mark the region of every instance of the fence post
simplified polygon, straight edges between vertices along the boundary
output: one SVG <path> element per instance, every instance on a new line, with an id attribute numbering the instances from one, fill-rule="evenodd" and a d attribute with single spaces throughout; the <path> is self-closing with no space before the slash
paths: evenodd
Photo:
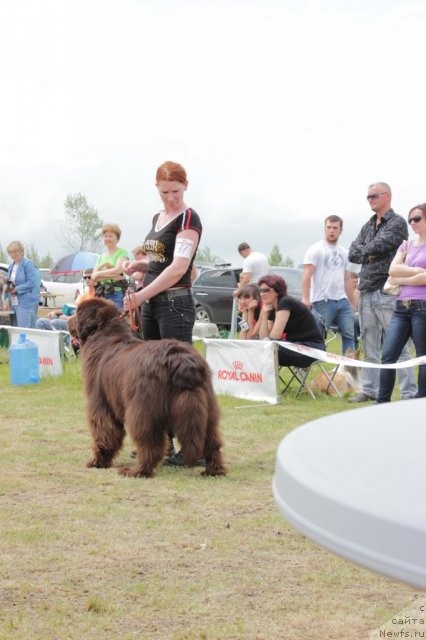
<path id="1" fill-rule="evenodd" d="M 236 334 L 237 330 L 237 298 L 233 297 L 232 311 L 231 322 L 231 327 L 230 332 L 228 338 L 231 339 L 235 339 Z"/>

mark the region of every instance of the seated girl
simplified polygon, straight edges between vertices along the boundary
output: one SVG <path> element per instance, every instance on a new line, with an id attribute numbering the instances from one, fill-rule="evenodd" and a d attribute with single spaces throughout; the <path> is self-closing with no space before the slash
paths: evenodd
<path id="1" fill-rule="evenodd" d="M 242 315 L 242 320 L 240 323 L 240 339 L 256 339 L 259 337 L 260 319 L 261 303 L 259 289 L 256 284 L 249 284 L 239 289 L 237 294 L 238 304 L 238 312 Z"/>
<path id="2" fill-rule="evenodd" d="M 305 345 L 316 349 L 325 350 L 324 339 L 314 316 L 302 302 L 297 299 L 287 295 L 287 285 L 282 277 L 275 275 L 266 275 L 259 280 L 259 289 L 263 305 L 260 314 L 260 322 L 259 335 L 262 339 L 266 338 Z M 295 366 L 304 368 L 309 366 L 316 359 L 304 354 L 291 351 L 279 346 L 278 358 L 280 366 Z"/>

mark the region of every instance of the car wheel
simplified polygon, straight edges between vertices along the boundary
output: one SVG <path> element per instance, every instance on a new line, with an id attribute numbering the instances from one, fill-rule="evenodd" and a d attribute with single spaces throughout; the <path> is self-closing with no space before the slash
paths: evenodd
<path id="1" fill-rule="evenodd" d="M 201 322 L 211 322 L 210 317 L 208 313 L 205 309 L 205 308 L 201 306 L 197 306 L 196 309 L 196 321 Z"/>

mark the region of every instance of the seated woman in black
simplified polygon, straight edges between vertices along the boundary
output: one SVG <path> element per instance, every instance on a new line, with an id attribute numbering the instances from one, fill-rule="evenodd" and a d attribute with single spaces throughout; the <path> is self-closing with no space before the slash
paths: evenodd
<path id="1" fill-rule="evenodd" d="M 268 275 L 261 278 L 258 284 L 263 304 L 260 316 L 260 327 L 259 334 L 260 338 L 284 341 L 305 345 L 316 349 L 325 350 L 325 343 L 319 327 L 313 315 L 303 303 L 295 298 L 287 295 L 287 285 L 282 277 L 275 275 Z M 291 351 L 279 346 L 279 352 L 278 356 L 280 366 L 290 366 L 307 367 L 316 359 L 304 354 Z"/>

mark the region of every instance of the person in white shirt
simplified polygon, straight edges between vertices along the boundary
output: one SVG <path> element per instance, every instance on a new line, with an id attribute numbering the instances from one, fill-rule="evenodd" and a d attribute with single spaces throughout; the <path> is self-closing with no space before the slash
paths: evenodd
<path id="1" fill-rule="evenodd" d="M 309 309 L 313 309 L 323 316 L 328 330 L 332 325 L 336 325 L 342 338 L 342 353 L 355 349 L 355 337 L 354 333 L 355 321 L 355 309 L 356 303 L 350 275 L 348 256 L 348 250 L 339 245 L 338 241 L 343 229 L 343 221 L 338 215 L 330 215 L 325 220 L 325 235 L 324 239 L 314 244 L 307 250 L 304 261 L 304 270 L 302 278 L 302 301 Z"/>
<path id="2" fill-rule="evenodd" d="M 248 284 L 257 284 L 261 277 L 266 276 L 269 272 L 269 265 L 267 257 L 261 253 L 251 249 L 248 243 L 244 242 L 238 245 L 238 251 L 244 259 L 242 272 L 240 276 L 239 289 Z"/>

